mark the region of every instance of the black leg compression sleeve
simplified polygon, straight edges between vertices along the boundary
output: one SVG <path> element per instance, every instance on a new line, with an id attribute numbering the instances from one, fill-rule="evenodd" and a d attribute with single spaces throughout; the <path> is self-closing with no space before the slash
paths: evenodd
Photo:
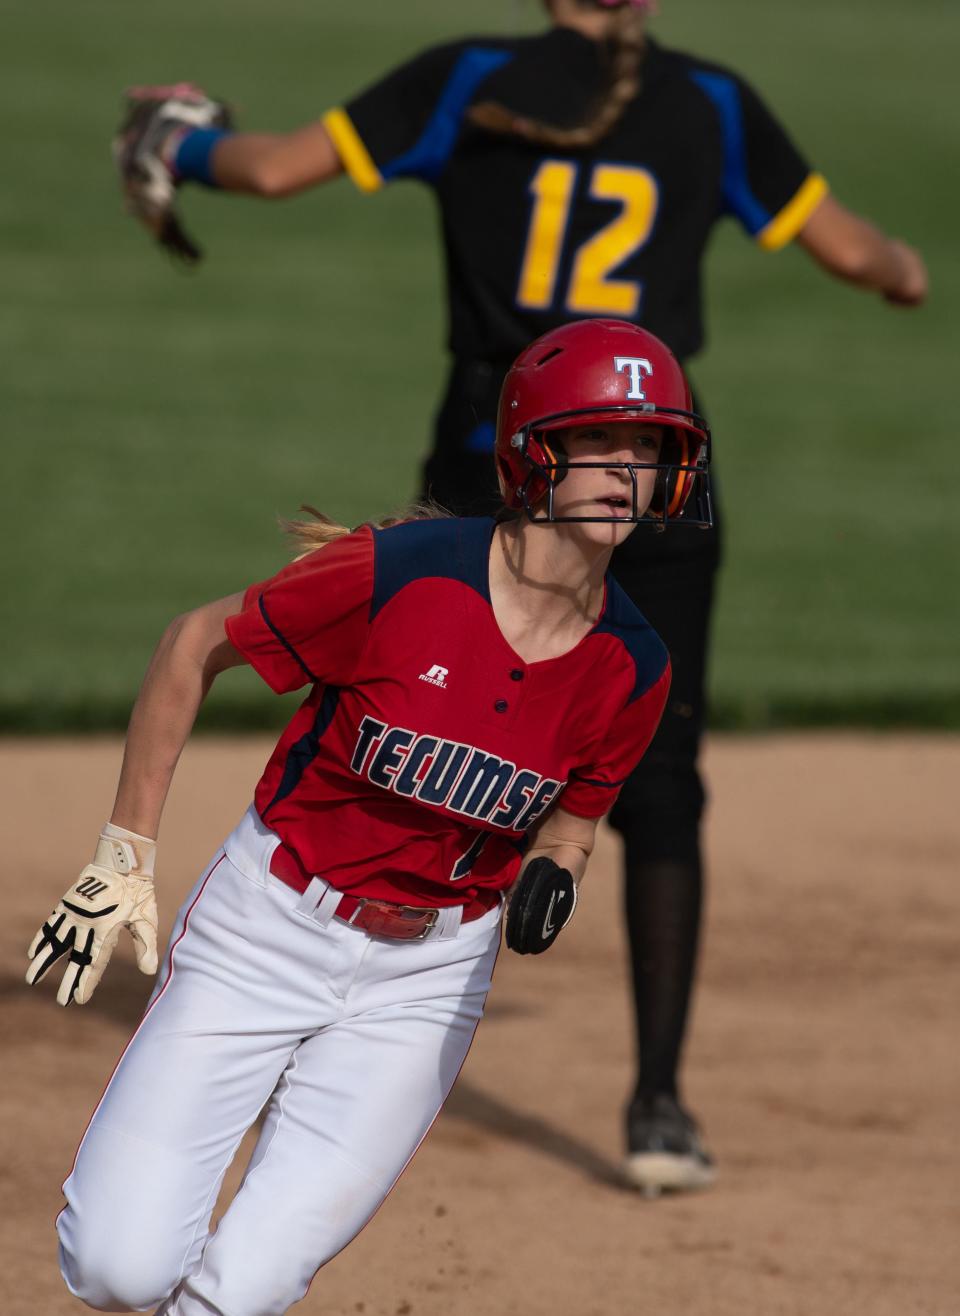
<path id="1" fill-rule="evenodd" d="M 636 1097 L 649 1098 L 663 1092 L 678 1098 L 677 1076 L 696 962 L 702 893 L 701 873 L 699 863 L 647 860 L 643 845 L 627 840 L 625 857 L 626 869 L 625 895 L 626 917 L 631 955 L 639 1068 Z"/>

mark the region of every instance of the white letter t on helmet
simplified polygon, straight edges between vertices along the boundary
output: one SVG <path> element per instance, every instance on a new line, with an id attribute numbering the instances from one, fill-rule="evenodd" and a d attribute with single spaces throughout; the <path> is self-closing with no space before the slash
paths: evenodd
<path id="1" fill-rule="evenodd" d="M 643 377 L 652 375 L 653 368 L 649 360 L 641 358 L 622 357 L 618 356 L 614 359 L 615 370 L 619 373 L 628 370 L 630 375 L 630 387 L 626 395 L 627 399 L 634 400 L 646 400 L 646 395 L 643 390 Z"/>

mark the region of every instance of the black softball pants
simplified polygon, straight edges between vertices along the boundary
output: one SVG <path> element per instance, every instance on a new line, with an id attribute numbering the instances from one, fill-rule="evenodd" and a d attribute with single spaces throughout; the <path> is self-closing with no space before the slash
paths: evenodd
<path id="1" fill-rule="evenodd" d="M 666 1093 L 676 1096 L 679 1065 L 696 965 L 703 892 L 701 823 L 706 798 L 697 762 L 705 719 L 706 664 L 715 579 L 720 555 L 720 529 L 704 531 L 677 525 L 659 533 L 641 525 L 614 555 L 611 567 L 615 577 L 667 645 L 674 669 L 671 691 L 662 722 L 646 755 L 625 785 L 609 818 L 624 840 L 626 921 L 631 955 L 638 1051 L 637 1098 Z M 497 399 L 509 362 L 457 362 L 453 366 L 435 423 L 434 447 L 423 468 L 422 492 L 458 515 L 492 514 L 500 507 L 492 456 Z M 719 513 L 714 479 L 714 517 Z"/>

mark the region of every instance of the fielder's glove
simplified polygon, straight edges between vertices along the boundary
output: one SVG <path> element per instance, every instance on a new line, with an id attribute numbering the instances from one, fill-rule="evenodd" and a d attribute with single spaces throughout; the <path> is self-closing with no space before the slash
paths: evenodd
<path id="1" fill-rule="evenodd" d="M 86 866 L 33 939 L 28 951 L 30 962 L 26 975 L 27 984 L 36 984 L 62 956 L 68 956 L 57 996 L 58 1002 L 65 1007 L 73 1000 L 82 1005 L 89 1001 L 115 949 L 122 928 L 128 927 L 133 938 L 138 966 L 146 974 L 153 975 L 157 968 L 157 915 L 153 878 L 156 842 L 108 823 L 99 839 L 93 862 Z"/>
<path id="2" fill-rule="evenodd" d="M 538 954 L 548 949 L 572 917 L 577 901 L 577 888 L 571 873 L 547 857 L 542 856 L 532 860 L 523 871 L 511 894 L 506 923 L 506 945 L 519 954 Z"/>
<path id="3" fill-rule="evenodd" d="M 125 115 L 112 144 L 114 160 L 119 171 L 128 212 L 144 224 L 162 246 L 188 264 L 201 260 L 202 252 L 183 229 L 175 208 L 176 192 L 179 185 L 172 168 L 177 146 L 185 133 L 197 128 L 227 129 L 233 127 L 231 111 L 225 104 L 210 98 L 200 89 L 187 82 L 166 86 L 129 87 Z"/>

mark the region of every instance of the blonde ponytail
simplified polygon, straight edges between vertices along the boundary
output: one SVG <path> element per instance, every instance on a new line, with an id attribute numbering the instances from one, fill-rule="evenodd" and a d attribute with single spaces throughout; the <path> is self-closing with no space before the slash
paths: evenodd
<path id="1" fill-rule="evenodd" d="M 581 150 L 590 148 L 612 131 L 641 87 L 641 69 L 645 47 L 644 11 L 626 3 L 611 15 L 610 39 L 613 47 L 607 84 L 584 124 L 567 129 L 518 115 L 501 104 L 491 101 L 479 103 L 468 111 L 468 119 L 473 124 L 495 134 L 518 137 L 533 144 L 561 150 Z"/>
<path id="2" fill-rule="evenodd" d="M 351 530 L 310 505 L 302 504 L 299 511 L 309 514 L 310 519 L 292 519 L 280 518 L 281 529 L 292 541 L 297 560 L 337 539 L 349 534 Z M 443 519 L 452 515 L 437 504 L 424 499 L 413 503 L 402 512 L 391 515 L 366 523 L 377 529 L 383 529 L 412 520 Z"/>

